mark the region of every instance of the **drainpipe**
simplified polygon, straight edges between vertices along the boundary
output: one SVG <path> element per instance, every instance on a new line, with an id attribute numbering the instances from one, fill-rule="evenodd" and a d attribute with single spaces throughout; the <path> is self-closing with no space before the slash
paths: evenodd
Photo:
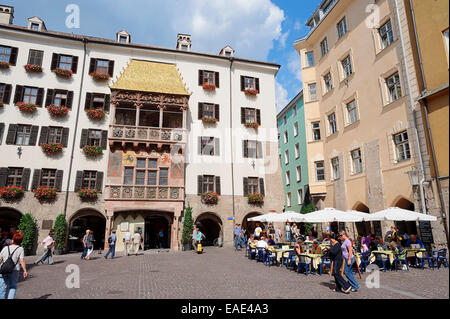
<path id="1" fill-rule="evenodd" d="M 394 1 L 395 6 L 398 25 L 403 58 L 403 63 L 405 68 L 407 87 L 409 96 L 410 108 L 411 114 L 413 119 L 415 136 L 418 152 L 420 170 L 422 177 L 421 181 L 419 186 L 421 199 L 422 209 L 422 213 L 427 214 L 427 210 L 425 200 L 424 191 L 425 173 L 421 150 L 420 141 L 417 128 L 417 120 L 415 116 L 414 103 L 413 96 L 412 98 L 411 90 L 409 72 L 407 64 L 405 51 L 404 42 L 400 20 L 400 16 L 398 6 L 398 0 Z"/>
<path id="2" fill-rule="evenodd" d="M 76 141 L 79 118 L 81 103 L 82 98 L 81 95 L 83 87 L 85 71 L 86 59 L 87 53 L 86 46 L 89 41 L 87 38 L 83 38 L 82 43 L 83 41 L 84 51 L 83 66 L 82 70 L 81 77 L 79 92 L 79 100 L 78 105 L 75 125 L 74 130 L 72 147 L 69 167 L 68 176 L 67 187 L 64 208 L 64 215 L 66 218 L 67 212 L 68 200 L 72 169 L 74 156 L 75 144 Z"/>
<path id="3" fill-rule="evenodd" d="M 436 177 L 436 183 L 438 188 L 438 192 L 441 209 L 441 216 L 443 220 L 444 229 L 446 234 L 447 243 L 447 247 L 450 248 L 448 228 L 447 227 L 447 221 L 445 209 L 445 204 L 442 191 L 442 186 L 440 180 L 440 176 L 439 171 L 434 144 L 431 132 L 428 113 L 428 103 L 427 98 L 423 98 L 423 102 L 425 118 L 425 123 L 429 138 L 430 146 L 432 154 L 434 172 Z M 418 39 L 417 30 L 414 11 L 413 7 L 412 0 L 409 0 L 410 11 L 412 19 L 413 28 L 419 62 L 420 71 L 423 85 L 424 92 L 428 91 L 427 90 L 427 85 L 425 80 L 425 76 L 420 48 Z"/>
<path id="4" fill-rule="evenodd" d="M 235 197 L 234 176 L 234 163 L 233 142 L 233 130 L 232 132 L 233 124 L 233 102 L 232 97 L 233 99 L 232 92 L 233 92 L 232 85 L 232 70 L 234 59 L 234 57 L 230 57 L 230 74 L 229 72 L 230 78 L 230 131 L 231 161 L 231 170 L 232 188 L 232 192 L 233 214 L 233 232 L 236 224 L 235 203 Z M 234 232 L 233 235 L 234 237 Z"/>

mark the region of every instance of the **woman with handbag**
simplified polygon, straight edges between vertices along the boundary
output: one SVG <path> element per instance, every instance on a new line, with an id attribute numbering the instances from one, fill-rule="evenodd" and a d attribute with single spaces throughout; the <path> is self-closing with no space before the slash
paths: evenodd
<path id="1" fill-rule="evenodd" d="M 23 278 L 26 279 L 28 275 L 27 272 L 26 265 L 24 257 L 24 250 L 21 246 L 23 239 L 23 235 L 20 233 L 14 233 L 12 240 L 12 244 L 3 248 L 0 254 L 0 299 L 14 299 L 16 291 L 19 278 L 19 271 L 21 266 L 23 270 Z M 9 287 L 8 295 L 6 293 Z"/>

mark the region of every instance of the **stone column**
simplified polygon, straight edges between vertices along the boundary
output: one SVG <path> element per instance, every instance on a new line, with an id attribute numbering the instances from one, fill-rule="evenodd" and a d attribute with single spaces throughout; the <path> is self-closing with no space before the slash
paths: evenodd
<path id="1" fill-rule="evenodd" d="M 187 106 L 183 106 L 181 109 L 183 113 L 183 118 L 182 127 L 183 129 L 187 129 Z"/>
<path id="2" fill-rule="evenodd" d="M 138 103 L 135 104 L 136 110 L 136 121 L 135 126 L 141 126 L 139 125 L 140 123 L 140 111 L 143 105 Z"/>
<path id="3" fill-rule="evenodd" d="M 112 125 L 116 124 L 115 114 L 117 105 L 119 104 L 117 103 L 111 103 L 110 108 L 110 122 Z"/>
<path id="4" fill-rule="evenodd" d="M 164 111 L 166 107 L 164 105 L 160 105 L 158 106 L 160 111 L 159 118 L 159 128 L 162 128 L 163 126 L 163 121 Z"/>
<path id="5" fill-rule="evenodd" d="M 108 238 L 112 231 L 113 227 L 113 225 L 114 211 L 107 211 L 105 233 L 104 250 L 105 254 L 109 249 Z"/>

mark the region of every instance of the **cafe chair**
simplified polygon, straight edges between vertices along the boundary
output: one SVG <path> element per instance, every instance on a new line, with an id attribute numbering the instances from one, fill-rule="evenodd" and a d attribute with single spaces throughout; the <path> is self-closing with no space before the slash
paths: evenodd
<path id="1" fill-rule="evenodd" d="M 249 246 L 248 251 L 248 258 L 251 260 L 255 259 L 257 254 L 257 252 L 255 248 L 250 248 Z"/>
<path id="2" fill-rule="evenodd" d="M 444 267 L 448 268 L 447 251 L 447 249 L 439 249 L 441 250 L 433 251 L 433 256 L 436 261 L 438 271 L 440 268 L 440 266 L 441 262 L 444 266 Z"/>
<path id="3" fill-rule="evenodd" d="M 286 268 L 288 269 L 291 265 L 291 263 L 294 263 L 294 267 L 295 265 L 296 256 L 294 256 L 294 252 L 292 251 L 290 251 L 288 257 L 286 259 Z"/>
<path id="4" fill-rule="evenodd" d="M 393 261 L 393 266 L 396 271 L 398 270 L 398 266 L 404 264 L 406 265 L 406 268 L 408 272 L 409 270 L 407 258 L 407 253 L 405 250 L 404 252 L 395 254 L 395 258 Z"/>
<path id="5" fill-rule="evenodd" d="M 360 258 L 360 268 L 361 272 L 365 272 L 368 265 L 370 265 L 370 259 L 371 253 L 370 251 L 366 251 L 368 252 L 361 253 Z"/>
<path id="6" fill-rule="evenodd" d="M 313 265 L 312 258 L 302 255 L 298 255 L 299 259 L 297 270 L 298 274 L 300 274 L 303 268 L 306 276 L 308 275 L 308 268 L 312 269 Z"/>
<path id="7" fill-rule="evenodd" d="M 326 267 L 331 268 L 331 260 L 327 257 L 323 257 L 322 256 L 321 261 L 319 265 L 319 275 L 322 275 L 323 271 L 323 266 L 328 266 Z"/>
<path id="8" fill-rule="evenodd" d="M 257 251 L 256 261 L 258 262 L 262 261 L 261 262 L 265 263 L 266 257 L 266 253 L 264 248 L 258 248 Z"/>
<path id="9" fill-rule="evenodd" d="M 381 253 L 376 253 L 375 256 L 375 262 L 378 266 L 382 265 L 383 271 L 386 272 L 386 264 L 389 264 L 389 258 L 387 254 Z"/>
<path id="10" fill-rule="evenodd" d="M 415 255 L 416 263 L 416 267 L 421 265 L 421 269 L 424 270 L 425 262 L 429 263 L 428 264 L 428 267 L 434 270 L 434 258 L 431 256 L 430 255 L 428 251 L 423 251 L 425 252 L 416 252 Z"/>
<path id="11" fill-rule="evenodd" d="M 274 253 L 270 250 L 266 250 L 266 254 L 265 263 L 270 269 L 270 266 L 275 262 L 276 265 L 277 261 L 276 254 Z"/>

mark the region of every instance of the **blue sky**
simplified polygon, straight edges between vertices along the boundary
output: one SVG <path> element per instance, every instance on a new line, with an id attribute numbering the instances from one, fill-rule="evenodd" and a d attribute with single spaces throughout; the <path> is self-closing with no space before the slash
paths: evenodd
<path id="1" fill-rule="evenodd" d="M 0 0 L 2 4 L 10 5 L 15 7 L 14 25 L 26 25 L 28 17 L 37 16 L 44 20 L 49 30 L 103 37 L 112 39 L 118 31 L 125 29 L 131 34 L 133 42 L 175 48 L 177 33 L 188 33 L 192 35 L 193 46 L 191 50 L 216 54 L 226 45 L 231 45 L 235 50 L 238 57 L 275 62 L 283 66 L 277 77 L 277 107 L 280 111 L 301 89 L 300 59 L 293 46 L 295 40 L 307 34 L 308 28 L 304 25 L 322 0 L 145 0 L 33 0 Z M 68 29 L 65 23 L 68 15 L 65 11 L 68 4 L 77 4 L 80 9 L 80 29 Z"/>

